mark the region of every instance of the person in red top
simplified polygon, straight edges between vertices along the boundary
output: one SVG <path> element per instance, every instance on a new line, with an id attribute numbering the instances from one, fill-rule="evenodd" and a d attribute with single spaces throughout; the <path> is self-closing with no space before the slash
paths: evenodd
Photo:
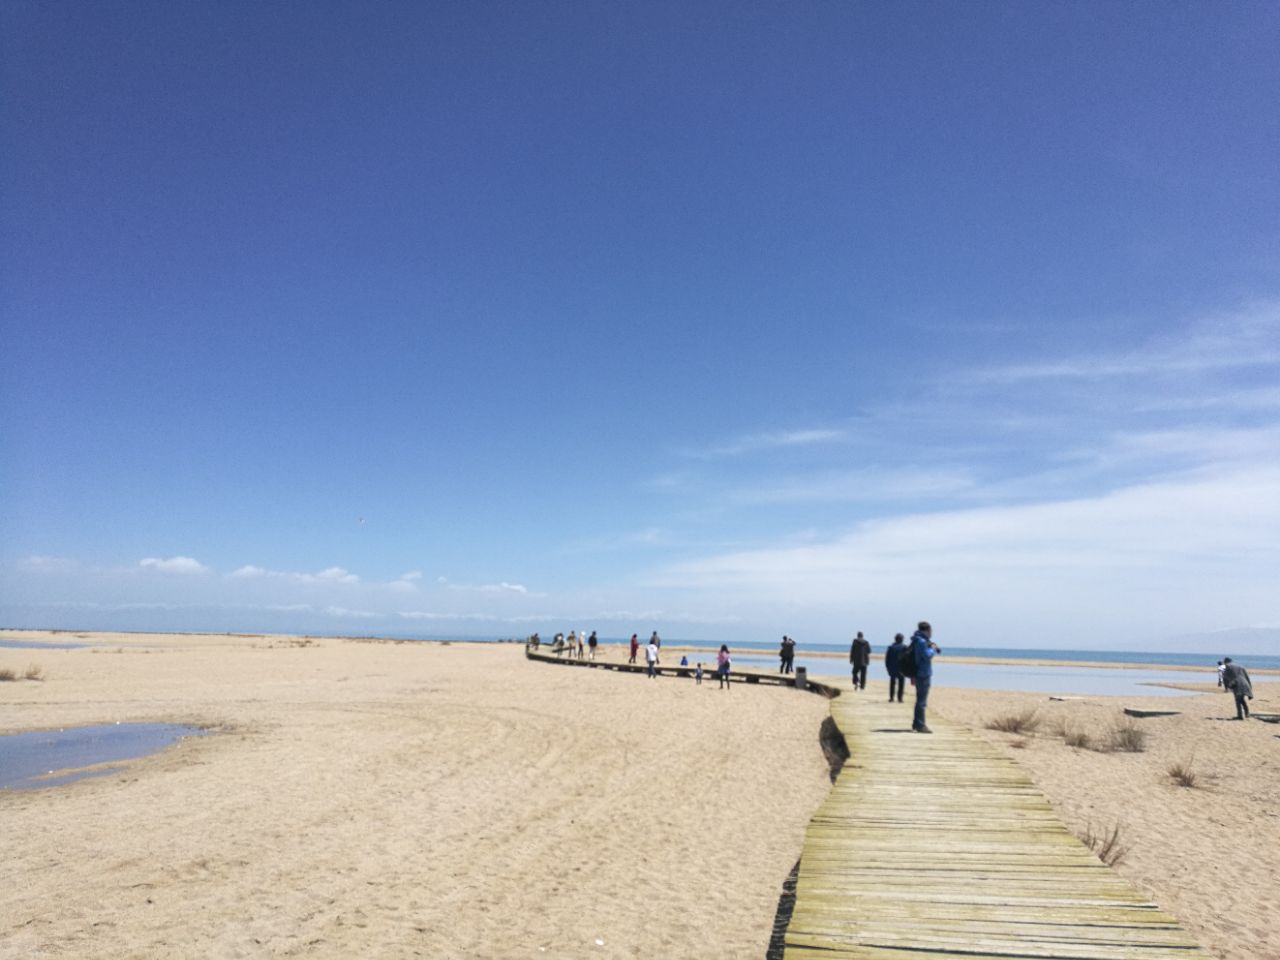
<path id="1" fill-rule="evenodd" d="M 628 663 L 632 664 L 636 663 L 637 653 L 638 655 L 638 638 L 637 634 L 633 633 L 630 639 L 629 650 L 629 658 Z"/>

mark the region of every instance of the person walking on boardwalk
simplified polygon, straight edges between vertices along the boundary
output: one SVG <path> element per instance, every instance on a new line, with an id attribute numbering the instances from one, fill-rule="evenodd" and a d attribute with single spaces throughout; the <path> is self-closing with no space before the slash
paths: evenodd
<path id="1" fill-rule="evenodd" d="M 730 682 L 729 678 L 731 666 L 731 657 L 727 645 L 722 644 L 718 653 L 717 660 L 717 674 L 721 690 L 730 688 Z"/>
<path id="2" fill-rule="evenodd" d="M 860 630 L 852 642 L 850 653 L 850 661 L 852 665 L 852 671 L 853 685 L 855 689 L 865 689 L 866 684 L 867 668 L 870 660 L 871 650 L 871 645 L 864 637 Z"/>
<path id="3" fill-rule="evenodd" d="M 1236 720 L 1246 720 L 1249 716 L 1249 708 L 1246 701 L 1253 699 L 1253 693 L 1249 676 L 1247 670 L 1242 666 L 1235 663 L 1229 657 L 1224 659 L 1223 684 L 1226 689 L 1234 695 L 1237 712 Z"/>
<path id="4" fill-rule="evenodd" d="M 896 689 L 896 702 L 903 703 L 905 683 L 905 678 L 899 666 L 899 658 L 909 649 L 905 646 L 903 634 L 898 633 L 886 651 L 884 661 L 889 677 L 889 702 L 894 702 Z"/>
<path id="5" fill-rule="evenodd" d="M 636 662 L 638 651 L 638 635 L 634 633 L 631 636 L 629 644 L 629 655 L 628 664 L 635 664 Z"/>
<path id="6" fill-rule="evenodd" d="M 937 644 L 932 641 L 932 628 L 928 622 L 921 621 L 913 636 L 906 655 L 914 657 L 916 698 L 913 719 L 913 731 L 927 734 L 932 733 L 926 722 L 926 710 L 932 675 L 932 658 L 941 651 Z"/>

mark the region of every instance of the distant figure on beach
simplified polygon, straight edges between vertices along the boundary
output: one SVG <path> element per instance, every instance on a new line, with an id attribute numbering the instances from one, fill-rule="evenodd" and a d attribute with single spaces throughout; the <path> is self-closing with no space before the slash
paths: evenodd
<path id="1" fill-rule="evenodd" d="M 940 647 L 931 640 L 932 630 L 930 623 L 922 621 L 913 635 L 907 655 L 914 657 L 916 671 L 914 680 L 916 695 L 912 730 L 919 733 L 932 733 L 926 722 L 926 710 L 932 675 L 932 657 L 941 652 Z"/>
<path id="2" fill-rule="evenodd" d="M 593 630 L 588 638 L 589 656 L 590 660 L 594 661 L 596 659 L 596 655 L 598 644 L 598 639 L 596 631 Z"/>
<path id="3" fill-rule="evenodd" d="M 563 633 L 557 632 L 554 637 L 552 650 L 557 656 L 561 656 L 563 654 L 565 647 L 565 639 Z"/>
<path id="4" fill-rule="evenodd" d="M 793 672 L 796 641 L 788 636 L 784 635 L 782 639 L 779 653 L 780 655 L 780 673 L 785 674 L 789 674 Z"/>
<path id="5" fill-rule="evenodd" d="M 850 652 L 850 661 L 852 665 L 852 680 L 854 689 L 865 689 L 867 672 L 871 654 L 871 645 L 864 637 L 860 630 L 852 642 Z"/>
<path id="6" fill-rule="evenodd" d="M 731 666 L 731 659 L 728 646 L 722 643 L 717 658 L 717 673 L 721 689 L 728 689 L 730 685 L 729 677 Z"/>
<path id="7" fill-rule="evenodd" d="M 909 649 L 905 646 L 903 634 L 899 633 L 894 636 L 893 642 L 886 651 L 884 661 L 889 677 L 889 702 L 894 702 L 896 689 L 896 702 L 903 703 L 905 683 L 905 678 L 899 667 L 899 658 Z"/>
<path id="8" fill-rule="evenodd" d="M 687 655 L 682 655 L 680 662 L 680 666 L 684 667 L 688 666 L 688 662 Z"/>
<path id="9" fill-rule="evenodd" d="M 586 634 L 585 636 L 585 630 L 578 634 L 577 649 L 577 658 L 580 660 L 584 659 L 585 655 L 585 646 Z"/>
<path id="10" fill-rule="evenodd" d="M 1217 685 L 1220 687 L 1224 687 L 1224 682 L 1223 678 L 1225 669 L 1225 664 L 1223 660 L 1219 660 L 1217 664 Z"/>
<path id="11" fill-rule="evenodd" d="M 1223 660 L 1224 667 L 1222 681 L 1225 688 L 1234 695 L 1237 712 L 1236 720 L 1246 720 L 1249 716 L 1249 708 L 1246 700 L 1253 700 L 1253 693 L 1250 679 L 1247 670 L 1242 666 L 1235 663 L 1228 657 Z"/>
<path id="12" fill-rule="evenodd" d="M 530 636 L 529 642 L 535 651 L 540 647 L 540 635 L 536 632 Z"/>
<path id="13" fill-rule="evenodd" d="M 566 641 L 567 651 L 570 658 L 575 660 L 578 656 L 578 650 L 579 640 L 576 633 L 571 630 Z"/>
<path id="14" fill-rule="evenodd" d="M 657 647 L 660 652 L 661 645 L 661 640 L 656 630 L 652 634 L 650 639 L 650 643 Z"/>
<path id="15" fill-rule="evenodd" d="M 628 664 L 635 664 L 636 662 L 638 650 L 638 635 L 634 633 L 631 636 L 629 646 L 629 655 Z"/>
<path id="16" fill-rule="evenodd" d="M 701 662 L 698 662 L 696 667 L 695 676 L 695 685 L 701 685 L 703 681 L 703 666 Z"/>
<path id="17" fill-rule="evenodd" d="M 656 667 L 658 663 L 659 651 L 658 646 L 651 641 L 646 647 L 646 660 L 648 668 L 648 676 L 653 679 L 656 675 Z"/>

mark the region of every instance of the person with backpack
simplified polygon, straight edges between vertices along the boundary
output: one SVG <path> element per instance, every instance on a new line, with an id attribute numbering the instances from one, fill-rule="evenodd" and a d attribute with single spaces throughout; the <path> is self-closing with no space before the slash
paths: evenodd
<path id="1" fill-rule="evenodd" d="M 898 633 L 886 651 L 884 661 L 889 677 L 889 702 L 894 702 L 896 688 L 896 699 L 899 703 L 903 702 L 905 683 L 905 677 L 899 665 L 902 657 L 907 650 L 902 633 Z"/>
<path id="2" fill-rule="evenodd" d="M 921 621 L 911 640 L 904 665 L 913 671 L 916 694 L 912 728 L 914 732 L 931 734 L 932 730 L 927 726 L 926 719 L 927 702 L 932 678 L 932 658 L 941 651 L 939 646 L 931 640 L 932 628 L 928 622 Z M 902 662 L 904 658 L 900 656 L 898 661 Z"/>

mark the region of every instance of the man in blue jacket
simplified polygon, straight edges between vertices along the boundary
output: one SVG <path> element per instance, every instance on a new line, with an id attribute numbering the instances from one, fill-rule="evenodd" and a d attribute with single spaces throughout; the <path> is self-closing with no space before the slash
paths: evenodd
<path id="1" fill-rule="evenodd" d="M 932 640 L 932 629 L 930 623 L 922 621 L 913 635 L 907 654 L 915 658 L 916 674 L 915 679 L 916 697 L 912 729 L 917 733 L 933 733 L 926 723 L 926 709 L 932 674 L 932 658 L 942 651 Z"/>

